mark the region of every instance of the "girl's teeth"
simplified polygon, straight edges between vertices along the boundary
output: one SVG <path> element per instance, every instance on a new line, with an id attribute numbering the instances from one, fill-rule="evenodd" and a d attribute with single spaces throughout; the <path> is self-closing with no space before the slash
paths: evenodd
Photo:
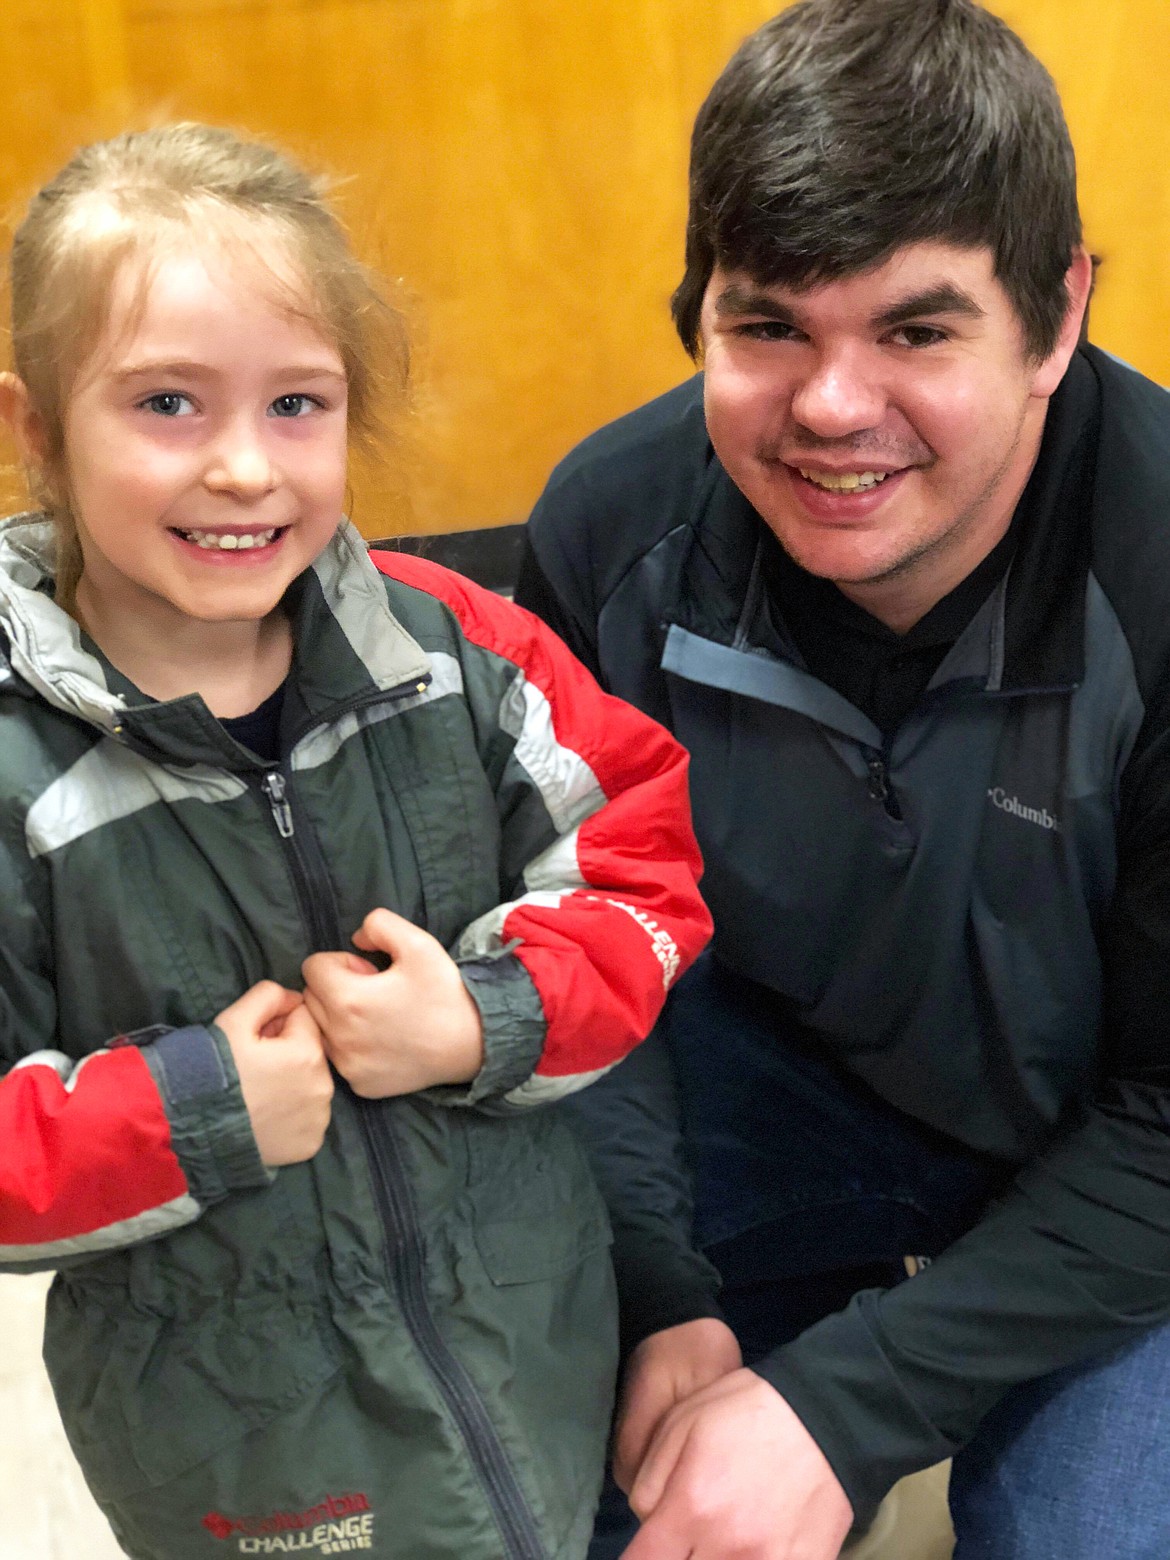
<path id="1" fill-rule="evenodd" d="M 798 467 L 803 478 L 827 490 L 847 492 L 870 488 L 885 480 L 888 474 L 869 471 L 834 475 L 815 472 Z"/>
<path id="2" fill-rule="evenodd" d="M 268 545 L 276 538 L 276 527 L 260 533 L 248 534 L 220 533 L 192 530 L 180 533 L 187 540 L 205 550 L 247 550 Z"/>

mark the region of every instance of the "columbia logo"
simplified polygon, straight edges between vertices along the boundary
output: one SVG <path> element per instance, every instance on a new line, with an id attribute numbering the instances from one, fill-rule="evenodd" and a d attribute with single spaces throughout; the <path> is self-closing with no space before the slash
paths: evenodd
<path id="1" fill-rule="evenodd" d="M 1022 803 L 1017 797 L 1007 794 L 1003 787 L 998 786 L 988 789 L 987 795 L 995 807 L 1020 819 L 1045 829 L 1059 832 L 1061 827 L 1059 820 L 1044 808 L 1035 808 Z"/>
<path id="2" fill-rule="evenodd" d="M 202 1518 L 202 1526 L 217 1540 L 236 1540 L 236 1548 L 241 1555 L 285 1555 L 292 1554 L 330 1556 L 374 1550 L 374 1515 L 364 1494 L 355 1492 L 337 1496 L 327 1496 L 322 1502 L 300 1511 L 278 1511 L 265 1516 L 230 1517 L 214 1510 Z"/>

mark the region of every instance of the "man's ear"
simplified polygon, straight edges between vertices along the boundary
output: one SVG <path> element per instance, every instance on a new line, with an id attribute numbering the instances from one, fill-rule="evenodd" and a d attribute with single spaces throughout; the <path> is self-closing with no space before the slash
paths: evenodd
<path id="1" fill-rule="evenodd" d="M 1094 264 L 1089 252 L 1082 246 L 1075 251 L 1070 265 L 1065 275 L 1065 288 L 1068 304 L 1057 341 L 1051 353 L 1038 366 L 1033 383 L 1032 394 L 1043 399 L 1052 395 L 1063 377 L 1081 336 L 1082 325 L 1093 286 Z"/>

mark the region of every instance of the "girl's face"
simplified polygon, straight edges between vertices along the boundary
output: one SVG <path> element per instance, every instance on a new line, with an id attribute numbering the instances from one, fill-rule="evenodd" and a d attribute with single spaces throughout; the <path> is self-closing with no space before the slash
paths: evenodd
<path id="1" fill-rule="evenodd" d="M 190 248 L 163 253 L 152 270 L 139 311 L 133 313 L 138 272 L 127 266 L 116 278 L 109 323 L 102 341 L 77 377 L 64 416 L 64 475 L 84 557 L 81 595 L 100 603 L 102 613 L 135 612 L 164 626 L 192 619 L 205 623 L 256 621 L 273 612 L 288 585 L 325 548 L 342 514 L 346 478 L 347 385 L 340 353 L 308 321 L 282 310 L 258 261 L 230 260 L 214 247 L 199 253 L 193 240 Z"/>

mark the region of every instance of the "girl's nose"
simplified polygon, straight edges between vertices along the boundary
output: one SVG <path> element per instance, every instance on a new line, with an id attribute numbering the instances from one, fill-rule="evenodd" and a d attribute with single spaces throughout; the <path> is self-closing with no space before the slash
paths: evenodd
<path id="1" fill-rule="evenodd" d="M 885 415 L 887 399 L 884 389 L 872 371 L 859 359 L 841 354 L 819 358 L 799 385 L 792 398 L 791 411 L 795 421 L 821 438 L 838 438 L 872 429 L 880 425 Z"/>
<path id="2" fill-rule="evenodd" d="M 273 489 L 277 481 L 277 472 L 262 439 L 250 430 L 233 429 L 217 442 L 212 452 L 204 477 L 205 484 L 211 491 L 233 494 L 245 499 L 262 497 Z"/>

